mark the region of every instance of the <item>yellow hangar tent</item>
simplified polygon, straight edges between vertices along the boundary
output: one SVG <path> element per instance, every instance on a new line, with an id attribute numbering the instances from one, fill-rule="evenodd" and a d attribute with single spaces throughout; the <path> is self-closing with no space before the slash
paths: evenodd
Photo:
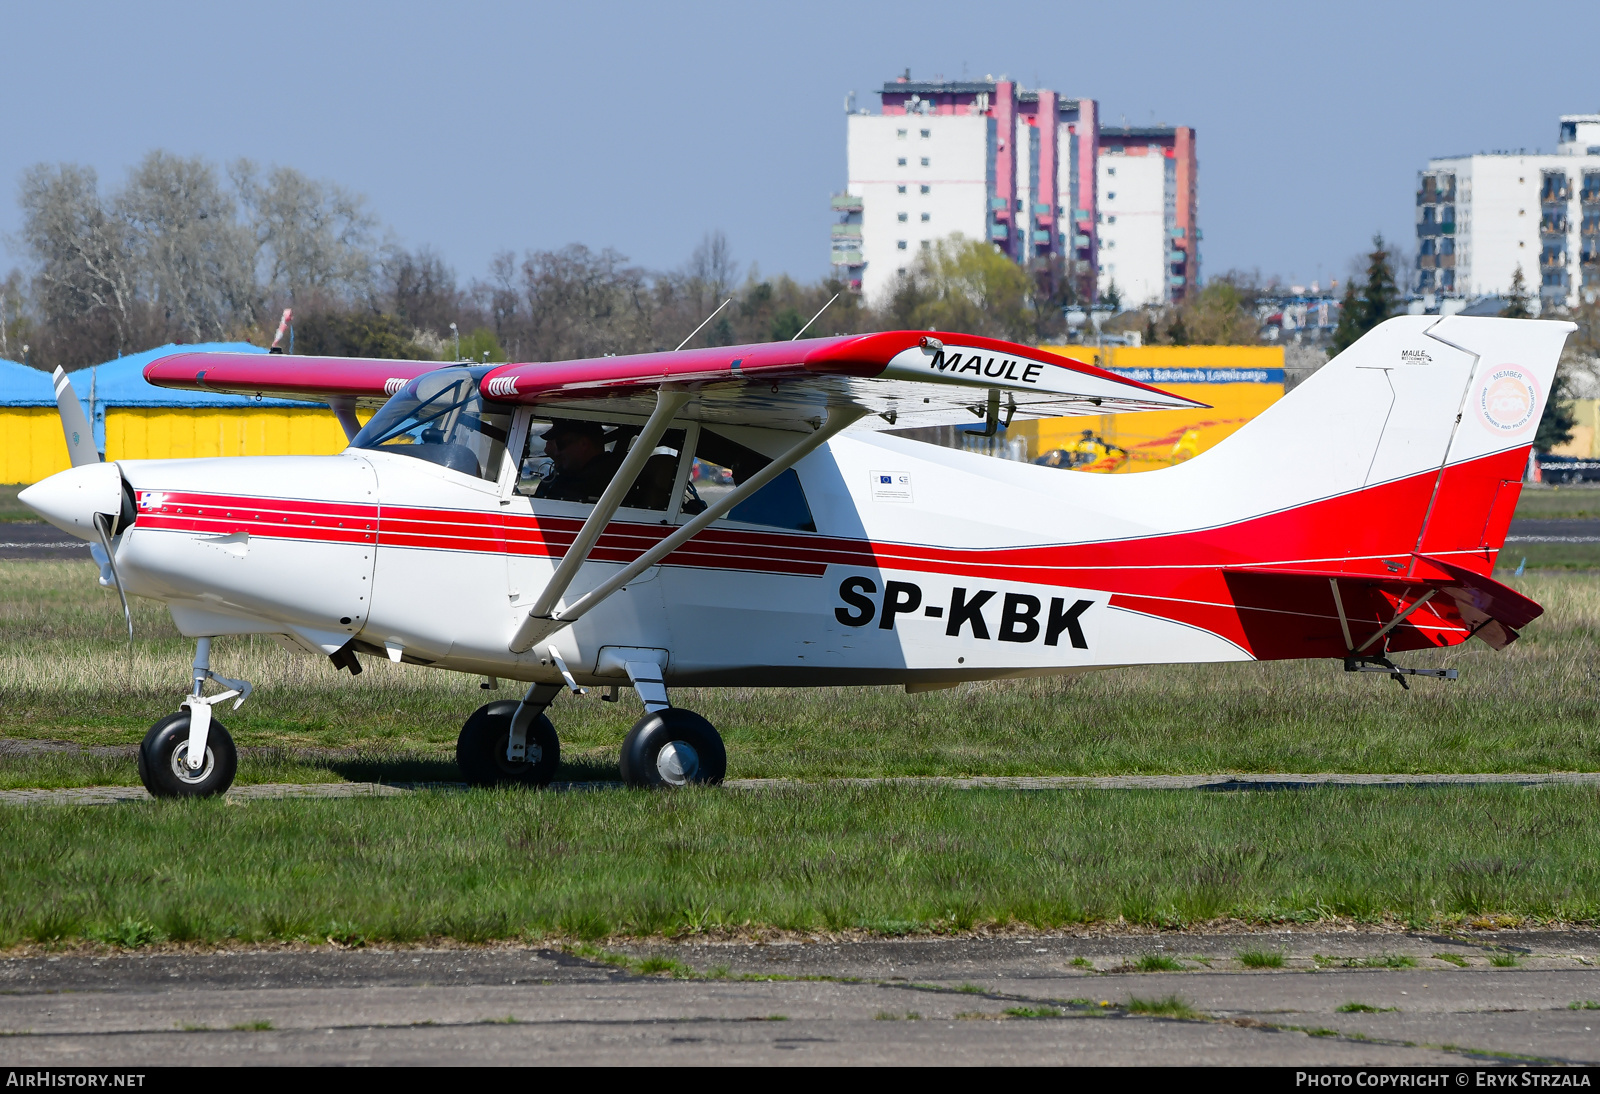
<path id="1" fill-rule="evenodd" d="M 1058 452 L 1063 465 L 1100 473 L 1128 473 L 1151 470 L 1181 462 L 1221 442 L 1285 394 L 1284 348 L 1264 346 L 1181 346 L 1103 347 L 1056 345 L 1041 347 L 1206 404 L 1211 408 L 1049 419 L 1014 423 L 1007 436 L 1025 439 L 1028 458 L 1037 460 Z"/>
<path id="2" fill-rule="evenodd" d="M 191 346 L 164 346 L 70 373 L 73 388 L 93 421 L 97 446 L 108 459 L 172 458 L 231 455 L 319 454 L 339 452 L 347 445 L 344 433 L 329 410 L 296 402 L 158 388 L 143 381 L 143 368 L 155 358 L 184 349 L 264 353 L 262 349 L 247 343 L 211 343 Z M 70 466 L 49 373 L 10 361 L 0 361 L 0 483 L 32 483 Z"/>

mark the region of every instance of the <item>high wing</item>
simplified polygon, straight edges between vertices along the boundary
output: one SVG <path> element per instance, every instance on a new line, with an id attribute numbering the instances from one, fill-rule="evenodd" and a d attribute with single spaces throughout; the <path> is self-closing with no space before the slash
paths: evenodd
<path id="1" fill-rule="evenodd" d="M 692 396 L 681 416 L 707 422 L 809 431 L 830 407 L 856 406 L 868 412 L 855 427 L 882 428 L 967 423 L 984 418 L 997 397 L 1001 418 L 1035 418 L 1193 407 L 1204 405 L 1053 353 L 998 340 L 945 332 L 894 331 L 881 333 L 550 363 L 505 365 L 487 374 L 482 382 L 486 397 L 520 403 L 557 404 L 576 409 L 650 413 L 661 384 L 682 385 Z"/>
<path id="2" fill-rule="evenodd" d="M 492 401 L 650 415 L 663 384 L 682 389 L 691 396 L 679 416 L 695 420 L 809 432 L 831 408 L 854 407 L 867 412 L 855 427 L 885 428 L 966 423 L 996 415 L 1003 420 L 1195 407 L 1204 405 L 1066 357 L 1004 341 L 945 332 L 893 332 L 555 362 L 506 364 L 489 371 L 480 381 L 484 396 Z M 154 385 L 326 402 L 350 398 L 367 405 L 378 403 L 411 379 L 447 363 L 192 352 L 160 358 L 145 369 L 145 378 Z"/>
<path id="3" fill-rule="evenodd" d="M 190 351 L 171 354 L 152 361 L 143 372 L 148 383 L 161 387 L 323 403 L 348 397 L 370 409 L 378 407 L 414 377 L 451 365 L 441 362 L 267 354 Z"/>

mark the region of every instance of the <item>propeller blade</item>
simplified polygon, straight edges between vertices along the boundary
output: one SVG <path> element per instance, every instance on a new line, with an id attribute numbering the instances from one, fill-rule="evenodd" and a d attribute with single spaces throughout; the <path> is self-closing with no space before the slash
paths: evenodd
<path id="1" fill-rule="evenodd" d="M 95 443 L 93 432 L 82 405 L 72 388 L 64 368 L 57 366 L 53 374 L 54 389 L 72 467 L 101 462 Z"/>
<path id="2" fill-rule="evenodd" d="M 112 522 L 114 518 L 108 514 L 98 513 L 93 516 L 94 526 L 99 535 L 107 560 L 114 584 L 119 595 L 124 613 L 128 634 L 129 645 L 131 654 L 134 641 L 134 633 L 131 612 L 116 563 L 111 538 Z"/>

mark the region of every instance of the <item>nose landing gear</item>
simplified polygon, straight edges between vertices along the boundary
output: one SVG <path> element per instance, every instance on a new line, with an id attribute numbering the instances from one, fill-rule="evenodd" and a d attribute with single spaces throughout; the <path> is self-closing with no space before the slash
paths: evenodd
<path id="1" fill-rule="evenodd" d="M 183 711 L 168 716 L 155 724 L 141 743 L 137 755 L 137 768 L 142 784 L 156 798 L 208 797 L 223 794 L 231 785 L 237 771 L 237 752 L 230 735 L 219 721 L 211 720 L 198 769 L 190 767 L 189 754 L 192 740 L 191 713 Z"/>
<path id="2" fill-rule="evenodd" d="M 223 724 L 212 717 L 212 706 L 233 697 L 235 710 L 251 694 L 251 683 L 220 676 L 210 670 L 211 638 L 198 638 L 191 694 L 181 703 L 186 709 L 158 721 L 146 735 L 138 751 L 137 766 L 141 780 L 148 792 L 156 798 L 207 797 L 223 794 L 230 787 L 237 770 L 237 751 Z M 201 694 L 207 680 L 225 685 L 229 690 L 207 698 Z"/>

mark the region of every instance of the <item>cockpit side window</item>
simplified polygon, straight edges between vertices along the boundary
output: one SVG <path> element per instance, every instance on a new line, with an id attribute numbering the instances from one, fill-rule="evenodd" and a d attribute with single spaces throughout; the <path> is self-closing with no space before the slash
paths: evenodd
<path id="1" fill-rule="evenodd" d="M 693 502 L 685 502 L 682 512 L 692 515 L 705 510 L 707 502 L 729 492 L 768 465 L 770 458 L 710 429 L 702 429 L 698 442 L 689 487 L 695 496 Z M 790 467 L 730 511 L 726 519 L 787 529 L 815 532 L 816 527 L 797 472 Z"/>
<path id="2" fill-rule="evenodd" d="M 593 504 L 599 500 L 642 430 L 640 426 L 561 418 L 535 418 L 530 424 L 526 445 L 518 466 L 517 494 L 537 498 Z M 685 442 L 685 430 L 679 429 L 665 432 L 621 504 L 625 507 L 659 511 L 667 510 Z"/>
<path id="3" fill-rule="evenodd" d="M 421 459 L 457 472 L 492 481 L 498 481 L 512 418 L 512 410 L 484 402 L 479 389 L 479 381 L 488 368 L 447 368 L 428 373 L 409 382 L 381 408 L 351 442 L 352 447 L 379 450 Z"/>
<path id="4" fill-rule="evenodd" d="M 515 493 L 524 497 L 594 504 L 604 492 L 642 430 L 639 424 L 621 424 L 557 417 L 536 417 L 530 422 L 526 443 L 520 458 Z M 677 513 L 693 517 L 770 464 L 771 458 L 708 428 L 701 428 Z M 729 520 L 803 531 L 817 530 L 797 472 L 791 467 L 727 513 Z M 671 510 L 672 494 L 687 442 L 687 430 L 672 429 L 665 432 L 621 504 L 625 507 L 658 511 Z"/>

